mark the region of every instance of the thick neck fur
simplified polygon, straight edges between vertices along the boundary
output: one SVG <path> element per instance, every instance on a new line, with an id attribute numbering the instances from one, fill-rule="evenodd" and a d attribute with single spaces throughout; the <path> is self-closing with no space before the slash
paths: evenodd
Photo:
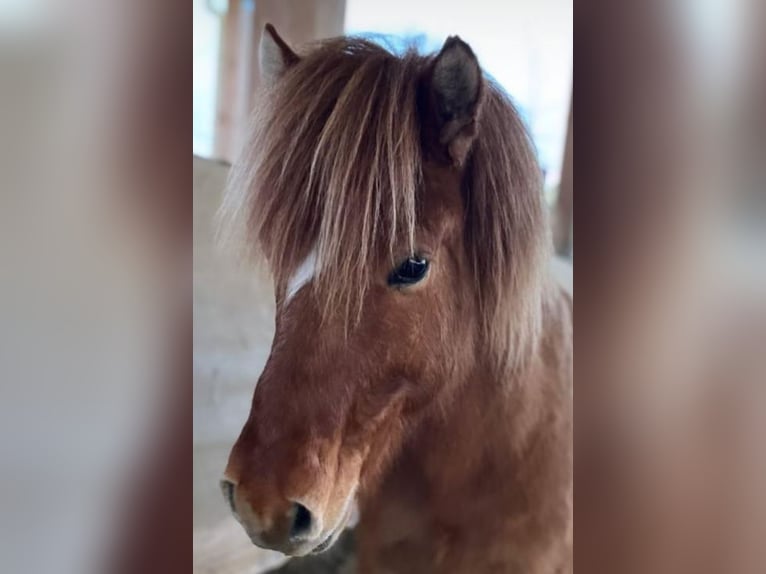
<path id="1" fill-rule="evenodd" d="M 538 350 L 522 370 L 497 370 L 492 357 L 479 354 L 476 363 L 464 382 L 458 387 L 454 396 L 425 420 L 415 439 L 418 452 L 424 453 L 424 472 L 433 471 L 434 489 L 447 491 L 469 485 L 476 472 L 482 472 L 485 480 L 492 477 L 494 459 L 501 457 L 518 458 L 518 464 L 527 459 L 541 432 L 550 432 L 550 418 L 566 419 L 564 411 L 570 398 L 567 370 L 571 373 L 571 348 L 562 344 L 567 338 L 565 333 L 572 328 L 566 295 L 555 289 L 547 289 L 543 306 L 544 330 Z M 464 462 L 456 468 L 438 468 L 449 465 L 456 459 Z M 507 469 L 507 465 L 499 463 L 498 468 Z"/>

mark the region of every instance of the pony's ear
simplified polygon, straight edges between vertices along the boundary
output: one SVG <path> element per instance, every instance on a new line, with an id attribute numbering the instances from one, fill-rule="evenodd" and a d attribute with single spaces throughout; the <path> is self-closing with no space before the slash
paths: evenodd
<path id="1" fill-rule="evenodd" d="M 431 105 L 434 111 L 435 133 L 438 143 L 446 152 L 452 162 L 458 165 L 463 163 L 476 133 L 476 124 L 483 96 L 483 82 L 481 70 L 477 59 L 469 45 L 456 36 L 450 36 L 432 63 L 429 86 Z"/>
<path id="2" fill-rule="evenodd" d="M 273 25 L 266 23 L 261 38 L 259 52 L 259 61 L 262 80 L 268 84 L 272 84 L 291 66 L 299 61 L 299 57 L 287 44 L 279 35 Z"/>

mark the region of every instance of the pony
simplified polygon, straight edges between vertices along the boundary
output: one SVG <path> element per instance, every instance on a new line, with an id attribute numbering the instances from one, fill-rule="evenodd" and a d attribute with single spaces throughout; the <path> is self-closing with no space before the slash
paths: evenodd
<path id="1" fill-rule="evenodd" d="M 267 24 L 261 40 L 260 63 L 263 80 L 248 141 L 232 172 L 221 212 L 221 230 L 237 230 L 246 255 L 265 262 L 274 277 L 276 324 L 271 353 L 255 387 L 249 416 L 230 453 L 221 486 L 227 504 L 254 544 L 297 557 L 326 551 L 338 539 L 357 505 L 356 562 L 359 573 L 561 573 L 572 571 L 572 300 L 550 272 L 551 242 L 536 155 L 524 125 L 509 98 L 483 72 L 471 47 L 457 36 L 450 36 L 437 54 L 395 53 L 369 40 L 346 37 L 324 40 L 297 53 Z"/>

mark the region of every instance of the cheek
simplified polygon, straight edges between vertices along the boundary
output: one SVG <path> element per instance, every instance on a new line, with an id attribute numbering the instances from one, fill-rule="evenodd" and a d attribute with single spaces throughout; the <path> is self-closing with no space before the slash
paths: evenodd
<path id="1" fill-rule="evenodd" d="M 476 321 L 474 304 L 466 285 L 462 284 L 449 260 L 430 279 L 429 284 L 403 305 L 411 327 L 409 335 L 406 339 L 402 338 L 403 347 L 402 352 L 409 362 L 412 375 L 417 377 L 421 385 L 444 386 L 445 381 L 453 379 L 467 362 L 473 350 L 473 343 Z"/>
<path id="2" fill-rule="evenodd" d="M 460 352 L 462 347 L 470 343 L 471 318 L 468 302 L 463 300 L 454 259 L 444 251 L 435 261 L 424 282 L 400 291 L 382 285 L 370 291 L 356 352 L 364 358 L 364 367 L 370 386 L 370 395 L 390 396 L 408 384 L 420 387 L 437 384 L 445 375 L 453 356 Z M 375 411 L 376 401 L 370 408 Z"/>
<path id="3" fill-rule="evenodd" d="M 365 435 L 372 432 L 392 416 L 397 414 L 407 395 L 409 383 L 399 376 L 389 378 L 381 378 L 376 381 L 372 381 L 369 389 L 356 401 L 353 411 L 354 426 Z"/>
<path id="4" fill-rule="evenodd" d="M 435 297 L 430 287 L 407 293 L 389 293 L 381 310 L 382 314 L 372 339 L 366 349 L 375 349 L 375 358 L 370 365 L 374 382 L 370 393 L 376 395 L 391 396 L 397 393 L 408 393 L 408 387 L 413 387 L 417 390 L 432 383 L 445 349 L 445 337 L 449 335 L 448 319 L 445 315 L 445 305 L 441 295 Z"/>
<path id="5" fill-rule="evenodd" d="M 402 372 L 401 375 L 409 375 L 411 370 L 419 368 L 432 350 L 434 342 L 440 338 L 443 315 L 440 302 L 435 299 L 430 289 L 425 286 L 415 291 L 386 293 L 384 304 L 380 308 L 381 313 L 375 335 L 374 346 L 380 350 L 382 364 L 394 369 L 408 368 L 408 372 Z"/>

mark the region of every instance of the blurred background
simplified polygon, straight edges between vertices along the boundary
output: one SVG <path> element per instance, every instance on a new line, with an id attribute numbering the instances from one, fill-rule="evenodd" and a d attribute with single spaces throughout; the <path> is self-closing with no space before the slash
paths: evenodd
<path id="1" fill-rule="evenodd" d="M 270 279 L 262 270 L 242 269 L 214 244 L 214 215 L 220 203 L 229 162 L 234 161 L 247 131 L 248 117 L 258 83 L 258 47 L 264 23 L 271 22 L 294 49 L 322 38 L 345 34 L 362 35 L 385 43 L 398 52 L 414 46 L 422 53 L 437 52 L 448 36 L 458 34 L 473 47 L 484 70 L 508 92 L 519 110 L 532 135 L 545 176 L 545 195 L 560 224 L 557 234 L 559 253 L 572 256 L 572 119 L 570 114 L 572 91 L 572 0 L 529 0 L 454 2 L 439 1 L 309 0 L 194 0 L 194 323 L 194 549 L 195 573 L 258 572 L 260 567 L 281 562 L 281 556 L 255 548 L 222 502 L 218 482 L 230 449 L 248 415 L 253 389 L 270 349 L 273 332 L 273 296 Z"/>
<path id="2" fill-rule="evenodd" d="M 194 154 L 232 161 L 241 142 L 258 77 L 257 47 L 264 22 L 272 22 L 293 45 L 300 45 L 322 38 L 343 34 L 370 36 L 389 43 L 395 50 L 402 51 L 412 44 L 425 54 L 438 51 L 448 35 L 458 34 L 472 46 L 484 68 L 513 98 L 532 134 L 549 189 L 554 190 L 561 178 L 572 86 L 572 3 L 558 0 L 491 2 L 411 2 L 396 0 L 383 3 L 372 0 L 259 1 L 194 0 Z"/>
<path id="3" fill-rule="evenodd" d="M 0 572 L 7 573 L 170 572 L 192 568 L 188 533 L 191 520 L 191 164 L 187 149 L 191 136 L 191 9 L 169 2 L 78 0 L 64 2 L 0 0 Z"/>

